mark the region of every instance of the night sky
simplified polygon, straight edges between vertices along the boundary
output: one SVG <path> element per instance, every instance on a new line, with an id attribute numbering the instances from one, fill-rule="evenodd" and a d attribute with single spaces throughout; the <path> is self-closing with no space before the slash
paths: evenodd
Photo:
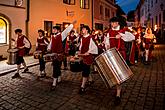
<path id="1" fill-rule="evenodd" d="M 136 9 L 136 7 L 140 0 L 116 0 L 116 2 L 123 10 L 126 14 L 130 11 Z"/>

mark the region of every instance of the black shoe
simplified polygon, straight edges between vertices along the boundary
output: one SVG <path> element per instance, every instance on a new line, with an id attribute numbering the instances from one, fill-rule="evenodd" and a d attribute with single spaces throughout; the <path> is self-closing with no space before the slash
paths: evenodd
<path id="1" fill-rule="evenodd" d="M 80 94 L 84 94 L 85 92 L 85 88 L 83 88 L 81 87 L 78 93 Z"/>
<path id="2" fill-rule="evenodd" d="M 19 73 L 16 73 L 13 77 L 12 75 L 12 79 L 17 78 L 21 77 L 20 76 Z"/>
<path id="3" fill-rule="evenodd" d="M 51 91 L 54 91 L 56 87 L 57 86 L 51 86 Z"/>
<path id="4" fill-rule="evenodd" d="M 115 99 L 114 103 L 116 106 L 120 104 L 121 102 L 121 100 L 119 96 L 116 96 Z"/>
<path id="5" fill-rule="evenodd" d="M 23 73 L 25 73 L 30 70 L 27 68 L 25 69 L 24 69 Z"/>

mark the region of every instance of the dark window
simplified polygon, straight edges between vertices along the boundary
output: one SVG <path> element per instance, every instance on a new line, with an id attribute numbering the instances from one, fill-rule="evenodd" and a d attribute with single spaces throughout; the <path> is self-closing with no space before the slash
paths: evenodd
<path id="1" fill-rule="evenodd" d="M 151 22 L 152 28 L 154 28 L 153 25 L 153 17 L 151 20 L 152 24 Z"/>
<path id="2" fill-rule="evenodd" d="M 103 7 L 104 6 L 100 5 L 100 15 L 104 14 L 103 13 Z"/>
<path id="3" fill-rule="evenodd" d="M 155 3 L 157 3 L 157 0 L 155 0 Z"/>
<path id="4" fill-rule="evenodd" d="M 85 9 L 89 9 L 89 0 L 80 0 L 80 8 Z"/>
<path id="5" fill-rule="evenodd" d="M 105 15 L 106 17 L 110 17 L 110 10 L 106 8 L 105 9 Z"/>
<path id="6" fill-rule="evenodd" d="M 165 9 L 163 12 L 163 22 L 165 22 Z"/>
<path id="7" fill-rule="evenodd" d="M 151 0 L 151 7 L 153 7 L 153 0 Z"/>
<path id="8" fill-rule="evenodd" d="M 159 15 L 159 26 L 161 26 L 161 12 Z"/>
<path id="9" fill-rule="evenodd" d="M 5 20 L 1 18 L 0 19 L 0 44 L 6 44 L 7 42 L 7 24 Z"/>
<path id="10" fill-rule="evenodd" d="M 44 27 L 45 35 L 46 37 L 50 37 L 52 32 L 52 21 L 44 21 Z"/>
<path id="11" fill-rule="evenodd" d="M 157 16 L 156 15 L 155 22 L 157 26 L 158 20 Z"/>
<path id="12" fill-rule="evenodd" d="M 75 0 L 63 0 L 63 3 L 71 5 L 75 5 Z"/>
<path id="13" fill-rule="evenodd" d="M 103 32 L 103 24 L 97 23 L 95 23 L 95 29 L 98 30 L 102 30 Z"/>

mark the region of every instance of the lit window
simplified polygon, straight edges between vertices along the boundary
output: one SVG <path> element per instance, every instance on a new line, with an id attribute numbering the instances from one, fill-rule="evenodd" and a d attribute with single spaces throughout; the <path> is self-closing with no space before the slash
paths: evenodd
<path id="1" fill-rule="evenodd" d="M 80 8 L 85 9 L 89 9 L 89 0 L 80 0 Z"/>
<path id="2" fill-rule="evenodd" d="M 71 5 L 75 5 L 75 0 L 63 0 L 63 3 Z"/>
<path id="3" fill-rule="evenodd" d="M 6 44 L 7 42 L 7 25 L 6 21 L 1 18 L 0 19 L 0 44 Z"/>

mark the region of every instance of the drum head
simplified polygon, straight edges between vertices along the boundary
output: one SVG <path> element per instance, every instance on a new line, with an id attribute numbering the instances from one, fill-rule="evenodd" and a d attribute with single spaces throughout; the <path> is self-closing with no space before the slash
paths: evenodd
<path id="1" fill-rule="evenodd" d="M 18 51 L 18 49 L 16 48 L 10 48 L 12 49 L 8 49 L 7 52 L 9 52 L 14 53 Z"/>

